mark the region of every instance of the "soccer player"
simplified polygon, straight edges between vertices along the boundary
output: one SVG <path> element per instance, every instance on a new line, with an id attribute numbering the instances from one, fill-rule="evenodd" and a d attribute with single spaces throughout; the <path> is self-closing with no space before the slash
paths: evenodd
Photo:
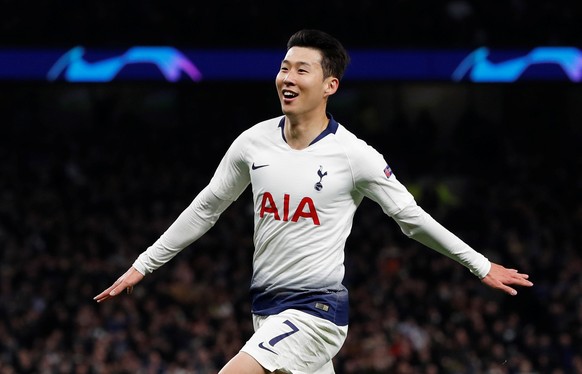
<path id="1" fill-rule="evenodd" d="M 442 226 L 417 205 L 413 197 L 398 180 L 381 154 L 354 135 L 326 112 L 328 98 L 336 92 L 350 58 L 339 41 L 324 32 L 313 30 L 303 30 L 292 35 L 275 81 L 283 115 L 259 123 L 242 133 L 232 144 L 223 158 L 210 182 L 159 239 L 139 255 L 129 270 L 95 298 L 98 303 L 120 294 L 125 288 L 129 292 L 146 275 L 156 270 L 210 229 L 225 209 L 251 184 L 254 203 L 254 240 L 253 273 L 251 282 L 252 314 L 255 333 L 219 373 L 260 374 L 272 372 L 295 373 L 334 373 L 332 359 L 344 343 L 348 329 L 348 293 L 342 282 L 344 275 L 344 245 L 351 229 L 354 213 L 365 196 L 380 204 L 385 213 L 397 222 L 404 234 L 464 265 L 485 284 L 514 296 L 517 292 L 512 286 L 532 286 L 527 275 L 491 262 Z"/>

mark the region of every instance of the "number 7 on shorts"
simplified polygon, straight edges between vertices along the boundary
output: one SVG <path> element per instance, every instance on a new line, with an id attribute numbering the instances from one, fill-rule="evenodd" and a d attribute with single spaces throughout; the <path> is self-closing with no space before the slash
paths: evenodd
<path id="1" fill-rule="evenodd" d="M 285 338 L 299 331 L 299 330 L 291 321 L 287 320 L 286 319 L 283 323 L 287 325 L 287 326 L 291 328 L 291 331 L 276 336 L 269 340 L 268 344 L 273 347 L 276 344 Z M 259 347 L 275 354 L 277 354 L 276 352 L 272 350 L 265 346 L 264 345 L 262 341 L 259 345 Z"/>

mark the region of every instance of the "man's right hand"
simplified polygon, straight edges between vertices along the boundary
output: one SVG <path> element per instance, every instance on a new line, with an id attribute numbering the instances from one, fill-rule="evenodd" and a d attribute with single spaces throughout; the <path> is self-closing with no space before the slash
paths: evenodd
<path id="1" fill-rule="evenodd" d="M 120 277 L 109 287 L 99 294 L 93 298 L 99 303 L 108 299 L 116 296 L 120 294 L 125 289 L 129 293 L 133 292 L 133 287 L 144 278 L 144 275 L 139 272 L 132 266 Z"/>

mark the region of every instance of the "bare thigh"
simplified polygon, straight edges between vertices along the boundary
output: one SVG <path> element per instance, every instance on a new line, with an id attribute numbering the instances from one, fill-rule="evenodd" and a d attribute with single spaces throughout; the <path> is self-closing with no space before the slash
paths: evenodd
<path id="1" fill-rule="evenodd" d="M 248 354 L 244 352 L 240 352 L 228 362 L 218 374 L 266 374 L 270 372 L 263 368 L 253 357 Z"/>

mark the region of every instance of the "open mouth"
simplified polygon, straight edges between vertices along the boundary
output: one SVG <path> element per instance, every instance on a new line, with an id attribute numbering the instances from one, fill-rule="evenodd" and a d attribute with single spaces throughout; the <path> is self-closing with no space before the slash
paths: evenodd
<path id="1" fill-rule="evenodd" d="M 283 97 L 286 99 L 292 99 L 298 96 L 298 94 L 292 91 L 287 90 L 283 90 L 282 93 Z"/>

